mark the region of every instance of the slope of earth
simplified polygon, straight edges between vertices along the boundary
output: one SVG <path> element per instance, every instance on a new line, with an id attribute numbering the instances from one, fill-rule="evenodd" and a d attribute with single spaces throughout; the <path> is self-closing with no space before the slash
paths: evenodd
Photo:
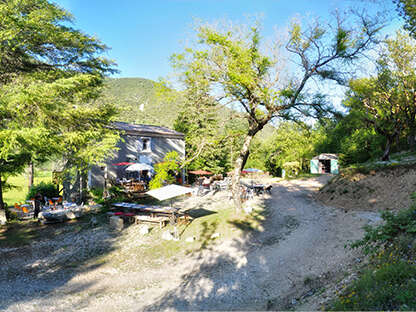
<path id="1" fill-rule="evenodd" d="M 410 196 L 416 189 L 416 164 L 408 164 L 406 165 L 399 165 L 370 170 L 351 170 L 334 177 L 326 186 L 321 189 L 316 198 L 325 204 L 343 209 L 346 211 L 359 210 L 375 211 L 386 210 L 398 210 L 405 207 L 409 207 L 412 201 Z"/>

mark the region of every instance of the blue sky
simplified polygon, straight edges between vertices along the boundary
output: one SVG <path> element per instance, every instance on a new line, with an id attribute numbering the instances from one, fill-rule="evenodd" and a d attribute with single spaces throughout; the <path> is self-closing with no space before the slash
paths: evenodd
<path id="1" fill-rule="evenodd" d="M 365 4 L 370 10 L 374 10 L 382 4 L 386 5 L 394 11 L 394 7 L 389 0 L 262 0 L 116 0 L 56 0 L 57 3 L 72 13 L 75 18 L 74 27 L 80 29 L 90 35 L 94 35 L 111 48 L 106 56 L 116 61 L 120 73 L 115 77 L 141 77 L 156 80 L 160 77 L 165 77 L 172 71 L 170 67 L 169 58 L 172 54 L 182 52 L 183 44 L 192 33 L 192 25 L 195 18 L 210 22 L 220 19 L 228 19 L 238 22 L 247 22 L 247 16 L 260 15 L 263 21 L 264 37 L 270 36 L 276 27 L 284 28 L 294 16 L 318 16 L 326 19 L 330 12 L 336 9 L 344 9 L 348 7 L 355 7 Z"/>

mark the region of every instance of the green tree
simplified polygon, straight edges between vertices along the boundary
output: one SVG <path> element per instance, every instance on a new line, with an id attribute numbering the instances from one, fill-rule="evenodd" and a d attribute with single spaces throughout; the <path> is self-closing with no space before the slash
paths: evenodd
<path id="1" fill-rule="evenodd" d="M 376 77 L 358 79 L 350 82 L 351 91 L 345 105 L 360 114 L 362 119 L 372 127 L 376 132 L 384 137 L 386 141 L 382 160 L 388 160 L 391 148 L 394 142 L 404 133 L 408 134 L 409 142 L 412 149 L 416 147 L 415 139 L 416 133 L 416 72 L 415 68 L 416 62 L 416 51 L 415 53 L 416 42 L 406 34 L 398 32 L 395 38 L 386 40 L 383 50 L 377 62 L 377 73 Z"/>
<path id="2" fill-rule="evenodd" d="M 405 130 L 408 136 L 408 141 L 412 150 L 416 150 L 416 63 L 416 40 L 411 37 L 407 34 L 400 31 L 396 33 L 396 37 L 386 40 L 385 47 L 382 53 L 379 61 L 381 69 L 381 72 L 385 72 L 394 80 L 398 95 L 398 100 L 400 107 L 400 114 L 404 124 L 405 124 Z"/>
<path id="3" fill-rule="evenodd" d="M 149 189 L 156 189 L 161 187 L 167 184 L 171 184 L 175 182 L 175 177 L 180 169 L 180 161 L 178 153 L 175 150 L 166 154 L 162 163 L 156 164 L 155 169 L 156 174 L 150 182 L 149 185 Z"/>
<path id="4" fill-rule="evenodd" d="M 368 126 L 365 120 L 363 120 L 361 113 L 351 110 L 344 116 L 339 116 L 334 119 L 321 119 L 316 129 L 319 133 L 319 138 L 315 143 L 314 147 L 316 154 L 325 153 L 338 153 L 341 161 L 343 165 L 366 162 L 369 159 L 373 159 L 381 156 L 384 148 L 385 141 L 383 137 L 375 132 L 373 128 Z"/>
<path id="5" fill-rule="evenodd" d="M 350 90 L 348 99 L 345 101 L 345 105 L 356 111 L 367 124 L 370 127 L 385 138 L 386 142 L 383 154 L 381 160 L 388 160 L 392 145 L 400 134 L 404 127 L 403 121 L 400 116 L 399 96 L 397 88 L 395 88 L 394 83 L 390 76 L 385 73 L 373 78 L 361 78 L 350 82 Z"/>
<path id="6" fill-rule="evenodd" d="M 414 37 L 416 37 L 416 1 L 414 0 L 393 0 L 394 3 L 396 3 L 399 14 L 404 19 L 405 23 L 404 28 L 409 31 L 410 34 Z"/>
<path id="7" fill-rule="evenodd" d="M 308 163 L 315 153 L 315 143 L 320 139 L 319 132 L 302 123 L 288 122 L 283 122 L 278 127 L 276 134 L 273 138 L 272 144 L 273 148 L 269 149 L 267 157 L 267 166 L 270 171 L 276 171 L 276 168 L 282 168 L 285 163 L 295 162 L 298 163 L 299 169 L 308 170 Z"/>
<path id="8" fill-rule="evenodd" d="M 241 209 L 239 181 L 241 171 L 247 160 L 252 139 L 260 131 L 274 118 L 298 118 L 300 113 L 310 115 L 315 112 L 321 114 L 324 110 L 321 96 L 309 96 L 308 82 L 314 79 L 331 79 L 340 81 L 344 69 L 364 51 L 374 39 L 379 28 L 377 23 L 360 16 L 356 24 L 349 27 L 338 17 L 334 26 L 326 27 L 317 22 L 312 28 L 304 28 L 298 23 L 293 23 L 287 45 L 288 50 L 301 60 L 294 76 L 301 77 L 287 82 L 281 79 L 281 56 L 276 53 L 266 54 L 261 44 L 260 29 L 257 23 L 244 32 L 234 29 L 217 30 L 212 26 L 201 25 L 198 29 L 198 48 L 189 48 L 183 54 L 175 55 L 176 64 L 186 79 L 192 79 L 208 86 L 206 90 L 220 103 L 234 103 L 248 124 L 238 156 L 235 160 L 233 172 L 233 195 L 237 211 Z"/>
<path id="9" fill-rule="evenodd" d="M 88 163 L 102 159 L 117 140 L 117 136 L 107 126 L 116 112 L 112 104 L 98 104 L 91 101 L 99 95 L 105 75 L 113 71 L 113 63 L 99 56 L 106 48 L 100 41 L 68 26 L 72 19 L 70 14 L 56 5 L 45 0 L 11 0 L 0 2 L 0 189 L 0 208 L 4 207 L 2 196 L 2 178 L 21 172 L 28 163 L 34 160 L 44 160 L 57 155 L 64 156 L 70 162 L 85 167 Z"/>

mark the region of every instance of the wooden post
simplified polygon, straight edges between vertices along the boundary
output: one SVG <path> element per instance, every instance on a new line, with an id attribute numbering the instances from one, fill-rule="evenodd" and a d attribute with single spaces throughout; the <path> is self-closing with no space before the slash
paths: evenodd
<path id="1" fill-rule="evenodd" d="M 1 175 L 0 173 L 0 209 L 5 209 L 3 198 L 2 186 L 2 182 Z"/>

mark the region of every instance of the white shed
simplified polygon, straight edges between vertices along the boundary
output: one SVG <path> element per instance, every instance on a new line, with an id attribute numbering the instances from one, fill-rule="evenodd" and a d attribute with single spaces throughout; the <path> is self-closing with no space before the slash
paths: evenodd
<path id="1" fill-rule="evenodd" d="M 310 172 L 313 174 L 337 174 L 339 173 L 338 160 L 338 155 L 334 154 L 324 153 L 323 154 L 313 157 L 310 163 Z"/>

